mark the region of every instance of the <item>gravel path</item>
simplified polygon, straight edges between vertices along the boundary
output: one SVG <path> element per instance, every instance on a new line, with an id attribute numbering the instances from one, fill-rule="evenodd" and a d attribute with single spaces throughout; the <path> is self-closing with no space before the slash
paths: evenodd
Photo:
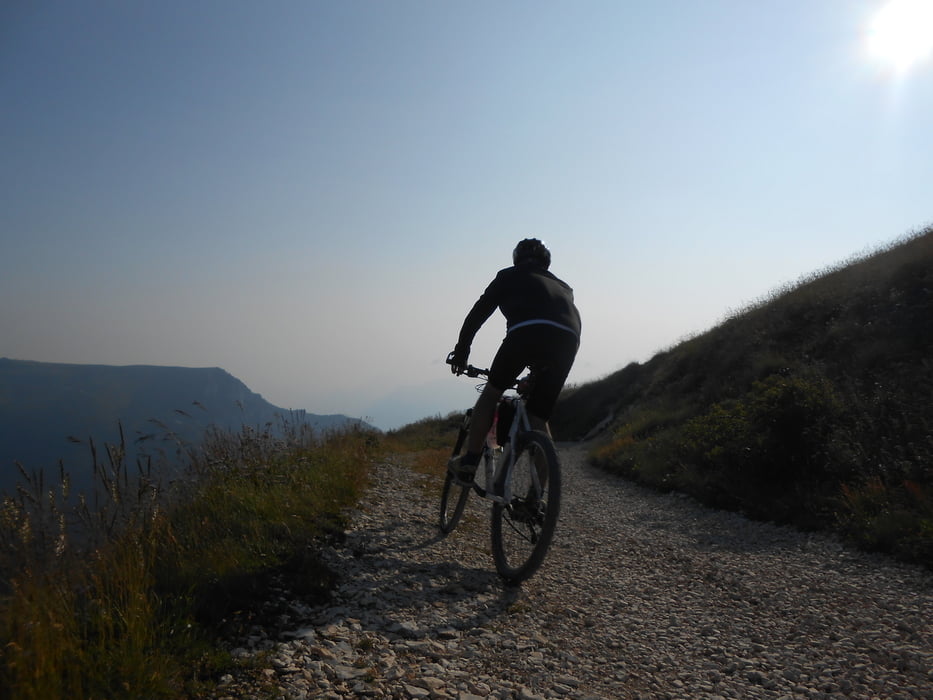
<path id="1" fill-rule="evenodd" d="M 249 655 L 267 647 L 264 696 L 246 682 L 227 678 L 225 697 L 229 697 L 314 698 L 642 698 L 933 698 L 933 575 L 883 558 L 850 551 L 827 536 L 810 535 L 708 509 L 678 495 L 660 495 L 587 467 L 580 445 L 560 449 L 564 473 L 564 503 L 552 550 L 538 574 L 517 589 L 504 587 L 495 573 L 488 545 L 488 505 L 472 496 L 463 524 L 443 540 L 436 526 L 439 483 L 399 465 L 381 465 L 343 543 L 327 553 L 342 582 L 329 605 L 312 607 L 293 601 L 274 632 L 259 630 L 236 654 Z"/>

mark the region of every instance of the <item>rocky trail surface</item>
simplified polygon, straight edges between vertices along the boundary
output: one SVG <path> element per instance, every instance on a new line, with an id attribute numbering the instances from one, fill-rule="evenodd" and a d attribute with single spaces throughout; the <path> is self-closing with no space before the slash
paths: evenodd
<path id="1" fill-rule="evenodd" d="M 256 629 L 234 654 L 261 659 L 260 680 L 227 677 L 217 697 L 236 698 L 519 698 L 680 698 L 933 699 L 933 574 L 842 547 L 836 540 L 704 508 L 687 498 L 651 492 L 586 466 L 580 445 L 560 449 L 564 473 L 564 501 L 554 543 L 541 571 L 519 588 L 505 587 L 496 574 L 489 553 L 488 505 L 472 496 L 463 523 L 443 539 L 437 528 L 438 480 L 393 464 L 380 465 L 344 539 L 326 553 L 341 582 L 327 605 L 310 606 L 281 592 L 286 609 L 272 629 Z"/>

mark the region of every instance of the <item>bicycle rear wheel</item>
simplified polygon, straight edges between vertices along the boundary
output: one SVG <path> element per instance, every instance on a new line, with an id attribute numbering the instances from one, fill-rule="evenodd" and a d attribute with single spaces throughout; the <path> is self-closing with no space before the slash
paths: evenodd
<path id="1" fill-rule="evenodd" d="M 561 477 L 559 463 L 553 443 L 545 433 L 537 431 L 526 431 L 517 436 L 517 452 L 510 473 L 504 469 L 497 487 L 497 493 L 504 493 L 504 479 L 510 479 L 511 501 L 506 504 L 493 504 L 491 527 L 492 551 L 497 571 L 509 583 L 518 584 L 532 575 L 542 563 L 550 546 L 559 514 L 561 491 Z M 507 454 L 504 459 L 511 459 Z"/>
<path id="2" fill-rule="evenodd" d="M 462 516 L 471 488 L 458 483 L 451 473 L 447 470 L 441 496 L 439 525 L 442 532 L 447 535 L 455 528 Z M 466 412 L 464 420 L 460 428 L 451 456 L 455 457 L 460 454 L 463 449 L 469 429 L 472 411 L 471 409 Z"/>

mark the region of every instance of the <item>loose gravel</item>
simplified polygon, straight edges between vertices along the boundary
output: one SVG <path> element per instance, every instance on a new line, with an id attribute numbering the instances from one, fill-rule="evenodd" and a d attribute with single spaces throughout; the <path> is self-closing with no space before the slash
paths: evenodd
<path id="1" fill-rule="evenodd" d="M 313 607 L 283 591 L 279 603 L 288 609 L 272 627 L 256 629 L 234 652 L 263 666 L 257 677 L 226 677 L 217 698 L 427 698 L 469 700 L 480 698 L 586 698 L 701 699 L 736 698 L 898 700 L 933 698 L 933 574 L 843 546 L 833 538 L 748 520 L 739 515 L 708 509 L 683 496 L 658 494 L 588 467 L 582 445 L 561 447 L 565 499 L 554 542 L 542 568 L 519 588 L 506 587 L 495 573 L 489 549 L 488 504 L 472 496 L 460 527 L 444 539 L 437 528 L 439 481 L 397 464 L 380 465 L 343 541 L 325 553 L 340 582 L 329 603 Z"/>

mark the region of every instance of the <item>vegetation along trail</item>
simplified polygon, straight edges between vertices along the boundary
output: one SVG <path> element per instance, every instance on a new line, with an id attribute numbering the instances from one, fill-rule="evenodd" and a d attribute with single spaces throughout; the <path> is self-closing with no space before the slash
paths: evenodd
<path id="1" fill-rule="evenodd" d="M 497 579 L 489 552 L 488 507 L 473 497 L 461 527 L 442 540 L 436 525 L 440 476 L 424 474 L 400 463 L 376 466 L 373 481 L 343 540 L 326 554 L 341 581 L 328 604 L 312 607 L 282 593 L 288 611 L 274 630 L 257 630 L 235 654 L 245 656 L 271 647 L 258 678 L 227 678 L 220 697 L 303 697 L 471 698 L 933 698 L 933 576 L 927 571 L 842 547 L 834 538 L 747 520 L 740 515 L 707 509 L 682 496 L 657 494 L 587 466 L 584 446 L 563 446 L 564 502 L 554 544 L 541 570 L 520 588 L 508 589 Z"/>

